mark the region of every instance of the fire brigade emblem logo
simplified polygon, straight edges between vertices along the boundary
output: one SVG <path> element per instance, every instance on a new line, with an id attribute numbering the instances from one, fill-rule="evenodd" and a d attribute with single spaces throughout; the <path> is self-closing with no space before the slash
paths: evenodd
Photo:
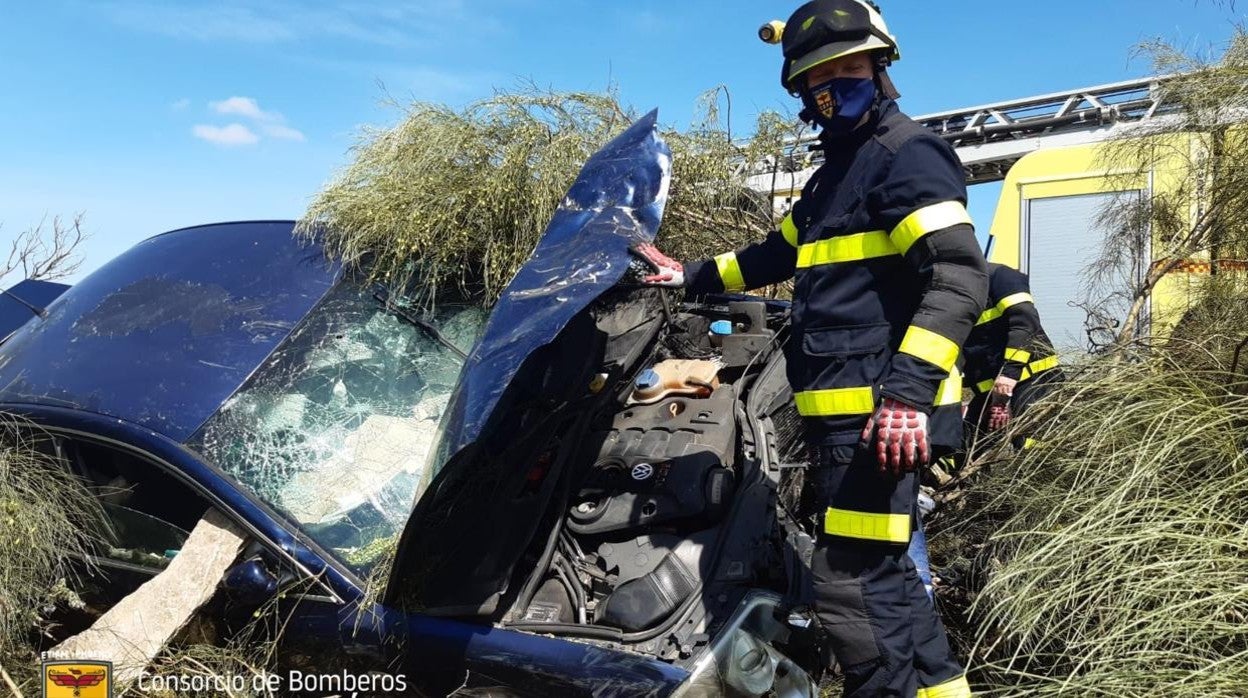
<path id="1" fill-rule="evenodd" d="M 43 698 L 112 698 L 111 662 L 87 661 L 47 661 L 42 663 L 43 671 Z"/>
<path id="2" fill-rule="evenodd" d="M 653 474 L 654 470 L 651 464 L 642 462 L 635 465 L 631 471 L 631 475 L 634 480 L 641 481 L 649 479 Z"/>
<path id="3" fill-rule="evenodd" d="M 816 99 L 816 104 L 823 116 L 830 118 L 834 115 L 835 109 L 835 102 L 830 90 L 822 90 L 815 95 Z"/>

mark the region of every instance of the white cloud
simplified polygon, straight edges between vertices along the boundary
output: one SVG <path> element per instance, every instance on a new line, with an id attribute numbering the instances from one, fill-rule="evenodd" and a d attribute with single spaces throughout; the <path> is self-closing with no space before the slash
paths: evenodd
<path id="1" fill-rule="evenodd" d="M 243 116 L 257 121 L 268 122 L 280 122 L 285 119 L 277 112 L 266 112 L 259 107 L 258 103 L 255 99 L 248 97 L 232 96 L 225 100 L 209 102 L 209 106 L 218 113 L 222 114 Z"/>
<path id="2" fill-rule="evenodd" d="M 243 96 L 232 96 L 223 100 L 209 102 L 209 107 L 218 114 L 240 117 L 249 120 L 256 129 L 265 136 L 275 139 L 300 142 L 306 141 L 305 133 L 288 125 L 285 118 L 280 112 L 263 110 L 256 99 Z M 230 128 L 237 126 L 245 130 L 246 134 L 236 131 L 237 136 L 254 139 L 246 142 L 253 143 L 260 140 L 260 135 L 241 124 L 231 124 Z"/>
<path id="3" fill-rule="evenodd" d="M 170 108 L 176 111 L 181 111 L 187 109 L 190 105 L 190 98 L 182 98 L 175 101 L 170 104 Z"/>
<path id="4" fill-rule="evenodd" d="M 244 124 L 232 123 L 223 127 L 208 125 L 195 125 L 192 130 L 194 137 L 222 146 L 231 147 L 256 144 L 261 138 Z"/>
<path id="5" fill-rule="evenodd" d="M 262 131 L 270 137 L 282 140 L 288 140 L 302 142 L 306 140 L 305 135 L 300 131 L 291 127 L 279 124 L 269 124 L 262 126 Z"/>

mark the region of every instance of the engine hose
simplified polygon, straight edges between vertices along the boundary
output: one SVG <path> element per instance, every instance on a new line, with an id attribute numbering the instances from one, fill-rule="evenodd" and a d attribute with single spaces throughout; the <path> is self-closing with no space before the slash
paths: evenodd
<path id="1" fill-rule="evenodd" d="M 658 637 L 676 625 L 679 621 L 689 610 L 702 593 L 703 585 L 699 582 L 688 596 L 684 603 L 655 627 L 647 630 L 622 634 L 622 641 L 630 643 L 644 642 Z"/>
<path id="2" fill-rule="evenodd" d="M 566 556 L 565 551 L 561 551 L 554 557 L 554 568 L 558 571 L 562 571 L 566 577 L 572 600 L 576 605 L 577 615 L 577 621 L 582 624 L 586 623 L 587 607 L 585 591 L 573 566 Z"/>
<path id="3" fill-rule="evenodd" d="M 560 512 L 550 531 L 545 546 L 536 566 L 526 581 L 517 597 L 517 603 L 512 607 L 522 613 L 526 611 L 542 580 L 550 566 L 560 534 L 565 527 L 567 505 L 571 488 L 571 469 L 566 467 L 567 461 L 575 450 L 567 443 L 579 443 L 586 430 L 587 420 L 583 418 L 577 421 L 576 428 L 571 431 L 570 441 L 560 445 L 561 452 L 556 465 L 560 468 L 559 499 L 555 512 Z"/>
<path id="4" fill-rule="evenodd" d="M 565 529 L 563 534 L 565 545 L 569 545 L 578 559 L 583 559 L 585 555 L 584 551 L 574 537 Z"/>
<path id="5" fill-rule="evenodd" d="M 558 530 L 565 524 L 562 515 L 552 527 L 554 535 L 549 537 L 537 564 L 525 584 L 517 598 L 517 603 L 514 608 L 523 613 L 528 607 L 537 591 L 540 584 L 550 566 L 554 553 Z M 562 500 L 558 512 L 565 508 L 566 502 Z"/>

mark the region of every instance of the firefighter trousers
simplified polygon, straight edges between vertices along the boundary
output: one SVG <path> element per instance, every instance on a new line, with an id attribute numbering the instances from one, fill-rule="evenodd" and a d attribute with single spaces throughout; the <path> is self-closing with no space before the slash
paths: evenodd
<path id="1" fill-rule="evenodd" d="M 909 472 L 900 478 L 879 472 L 873 455 L 855 446 L 821 446 L 808 484 L 810 501 L 822 503 L 821 530 L 812 562 L 815 606 L 827 643 L 845 675 L 846 698 L 962 698 L 971 695 L 962 669 L 951 651 L 942 624 L 906 551 L 914 525 L 918 490 L 918 474 Z"/>

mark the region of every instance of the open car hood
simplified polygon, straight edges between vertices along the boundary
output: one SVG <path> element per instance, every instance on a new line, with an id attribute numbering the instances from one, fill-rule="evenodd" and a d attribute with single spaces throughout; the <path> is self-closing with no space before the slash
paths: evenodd
<path id="1" fill-rule="evenodd" d="M 481 339 L 467 359 L 450 403 L 439 450 L 443 457 L 452 456 L 481 436 L 502 396 L 526 359 L 540 348 L 550 344 L 576 315 L 620 281 L 630 262 L 629 245 L 653 241 L 659 227 L 670 181 L 670 152 L 656 131 L 657 110 L 650 112 L 590 158 L 564 198 L 530 258 L 510 282 L 492 312 Z"/>
<path id="2" fill-rule="evenodd" d="M 647 114 L 591 157 L 566 195 L 527 264 L 512 279 L 492 313 L 481 338 L 468 357 L 444 415 L 432 470 L 437 474 L 417 504 L 400 542 L 387 597 L 410 608 L 447 615 L 490 614 L 505 591 L 512 569 L 548 511 L 561 464 L 552 461 L 552 439 L 574 442 L 572 422 L 559 416 L 562 408 L 587 390 L 592 373 L 561 372 L 562 366 L 586 365 L 605 340 L 585 311 L 617 285 L 630 265 L 629 245 L 653 241 L 660 223 L 670 183 L 670 151 L 657 132 L 657 111 Z"/>

